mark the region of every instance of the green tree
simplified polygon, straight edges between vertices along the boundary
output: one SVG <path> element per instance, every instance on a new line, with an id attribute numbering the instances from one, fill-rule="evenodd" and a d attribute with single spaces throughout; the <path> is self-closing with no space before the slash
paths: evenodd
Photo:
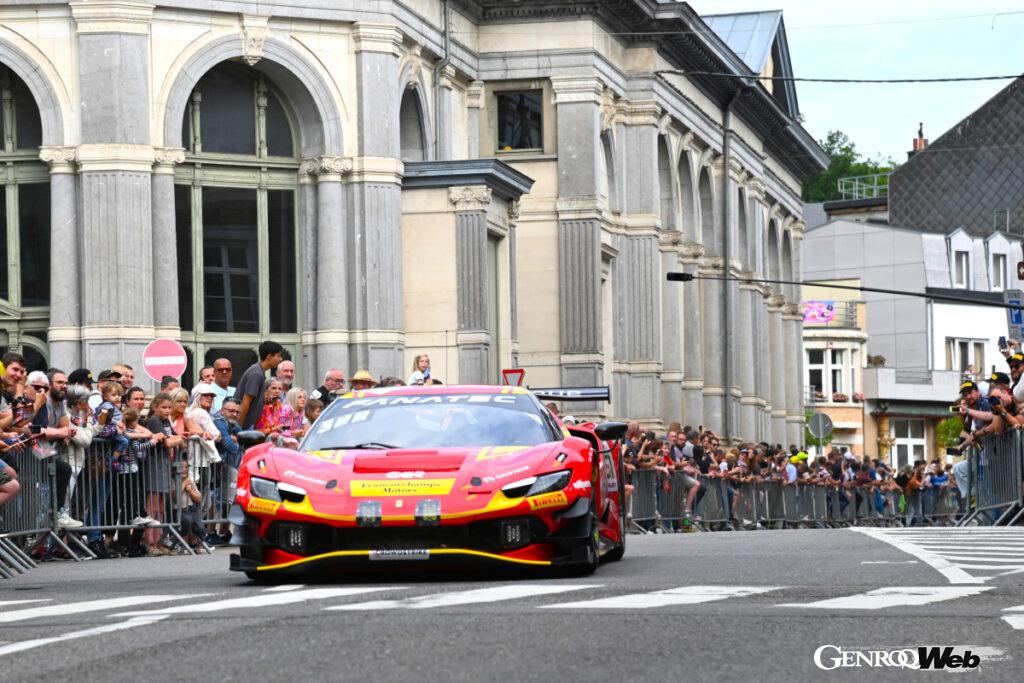
<path id="1" fill-rule="evenodd" d="M 806 180 L 802 189 L 803 200 L 807 202 L 823 202 L 842 198 L 838 190 L 838 180 L 841 178 L 889 172 L 895 168 L 895 162 L 890 159 L 885 161 L 864 159 L 857 150 L 855 145 L 842 131 L 834 130 L 829 132 L 825 140 L 818 142 L 831 159 L 828 169 Z"/>
<path id="2" fill-rule="evenodd" d="M 940 447 L 945 448 L 950 448 L 958 445 L 960 434 L 963 429 L 963 420 L 959 417 L 951 417 L 939 423 L 936 427 L 936 439 Z"/>

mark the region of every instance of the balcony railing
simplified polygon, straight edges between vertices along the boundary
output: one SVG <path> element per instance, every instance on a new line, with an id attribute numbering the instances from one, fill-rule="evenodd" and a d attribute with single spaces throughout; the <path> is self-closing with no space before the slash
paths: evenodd
<path id="1" fill-rule="evenodd" d="M 813 386 L 804 386 L 803 390 L 805 407 L 813 410 L 815 406 L 820 404 L 841 405 L 861 405 L 864 401 L 864 395 L 860 392 L 849 393 L 841 392 L 835 392 L 831 394 L 827 394 L 817 387 Z"/>
<path id="2" fill-rule="evenodd" d="M 887 197 L 888 191 L 889 173 L 841 178 L 838 181 L 838 189 L 844 200 L 869 199 Z"/>
<path id="3" fill-rule="evenodd" d="M 827 327 L 836 328 L 858 328 L 857 306 L 859 302 L 853 301 L 829 301 L 817 300 L 803 302 L 804 322 L 804 327 L 815 328 Z"/>

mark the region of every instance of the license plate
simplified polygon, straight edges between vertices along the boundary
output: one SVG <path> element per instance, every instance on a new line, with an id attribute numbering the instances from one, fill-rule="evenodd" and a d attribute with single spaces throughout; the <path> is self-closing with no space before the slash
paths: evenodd
<path id="1" fill-rule="evenodd" d="M 369 559 L 376 561 L 384 560 L 391 561 L 424 560 L 429 559 L 429 549 L 386 549 L 384 550 L 375 550 L 369 552 Z"/>

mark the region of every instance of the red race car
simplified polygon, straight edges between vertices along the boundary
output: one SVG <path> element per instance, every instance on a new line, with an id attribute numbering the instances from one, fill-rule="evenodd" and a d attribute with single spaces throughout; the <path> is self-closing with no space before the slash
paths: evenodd
<path id="1" fill-rule="evenodd" d="M 627 427 L 619 422 L 565 426 L 537 399 L 607 401 L 608 388 L 533 390 L 495 386 L 413 386 L 353 392 L 339 397 L 325 410 L 296 450 L 265 443 L 248 449 L 241 463 L 231 521 L 237 526 L 231 542 L 240 548 L 231 558 L 231 568 L 261 581 L 299 571 L 350 567 L 466 565 L 483 562 L 551 568 L 574 574 L 591 574 L 602 560 L 620 560 L 625 548 L 625 519 L 620 441 Z"/>

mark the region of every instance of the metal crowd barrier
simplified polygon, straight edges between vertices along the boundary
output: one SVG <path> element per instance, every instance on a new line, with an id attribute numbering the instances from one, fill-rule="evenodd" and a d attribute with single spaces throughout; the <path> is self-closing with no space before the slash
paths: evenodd
<path id="1" fill-rule="evenodd" d="M 1002 434 L 986 437 L 981 444 L 968 449 L 967 466 L 967 495 L 968 513 L 959 522 L 960 526 L 975 523 L 986 525 L 1013 525 L 1024 519 L 1024 440 L 1020 430 L 1015 429 Z"/>
<path id="2" fill-rule="evenodd" d="M 690 520 L 693 526 L 703 530 L 766 528 L 829 527 L 856 525 L 897 526 L 920 524 L 935 525 L 952 525 L 962 513 L 956 488 L 952 485 L 915 492 L 907 496 L 896 490 L 882 491 L 878 486 L 828 486 L 816 484 L 787 484 L 781 481 L 747 477 L 742 483 L 725 477 L 702 475 L 698 478 L 701 487 L 696 497 Z M 630 475 L 634 490 L 630 501 L 631 531 L 645 533 L 669 531 L 678 528 L 686 519 L 685 501 L 687 493 L 682 474 L 677 472 L 667 476 L 654 470 L 639 470 Z"/>

